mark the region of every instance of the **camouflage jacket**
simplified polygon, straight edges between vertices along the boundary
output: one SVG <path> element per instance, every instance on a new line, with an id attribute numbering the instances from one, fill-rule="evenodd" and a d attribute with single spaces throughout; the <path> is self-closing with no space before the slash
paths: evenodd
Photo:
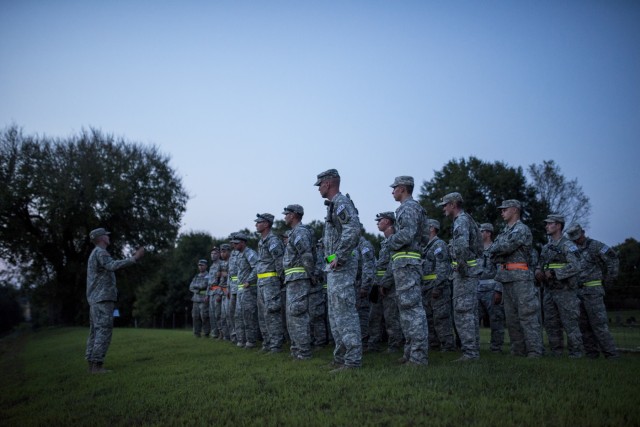
<path id="1" fill-rule="evenodd" d="M 192 293 L 192 302 L 204 302 L 206 298 L 207 294 L 209 279 L 208 273 L 204 272 L 195 275 L 190 284 L 189 289 Z"/>
<path id="2" fill-rule="evenodd" d="M 232 294 L 236 294 L 238 290 L 238 271 L 237 262 L 240 252 L 235 249 L 231 251 L 228 261 L 228 273 L 227 280 L 229 289 Z"/>
<path id="3" fill-rule="evenodd" d="M 117 293 L 115 271 L 122 268 L 135 264 L 135 260 L 133 257 L 122 260 L 114 260 L 106 249 L 96 246 L 90 255 L 87 268 L 87 287 L 86 292 L 88 303 L 92 304 L 105 301 L 117 301 Z"/>
<path id="4" fill-rule="evenodd" d="M 265 237 L 261 238 L 258 244 L 258 251 L 257 274 L 272 273 L 276 273 L 279 280 L 284 278 L 283 262 L 284 250 L 284 246 L 281 239 L 272 232 L 269 232 Z M 271 278 L 258 278 L 258 283 L 266 282 L 266 280 Z"/>
<path id="5" fill-rule="evenodd" d="M 423 277 L 423 284 L 429 286 L 433 286 L 437 288 L 443 288 L 449 284 L 449 278 L 451 274 L 451 260 L 447 244 L 436 235 L 427 245 L 424 250 Z"/>
<path id="6" fill-rule="evenodd" d="M 323 238 L 325 258 L 335 256 L 339 264 L 338 269 L 342 266 L 357 267 L 357 256 L 356 251 L 359 241 L 361 229 L 357 210 L 351 199 L 341 193 L 337 193 L 327 205 L 327 215 L 325 221 L 324 233 Z"/>
<path id="7" fill-rule="evenodd" d="M 375 284 L 376 284 L 387 289 L 393 288 L 394 283 L 393 269 L 391 261 L 391 254 L 388 247 L 388 238 L 385 238 L 381 243 L 381 247 L 376 265 L 376 275 Z"/>
<path id="8" fill-rule="evenodd" d="M 427 218 L 423 207 L 414 199 L 410 197 L 402 202 L 395 212 L 396 216 L 395 233 L 388 237 L 388 247 L 391 252 L 391 257 L 395 267 L 399 267 L 412 264 L 417 265 L 421 264 L 423 234 L 426 227 L 426 222 Z M 412 255 L 417 253 L 417 257 Z"/>
<path id="9" fill-rule="evenodd" d="M 209 269 L 208 276 L 209 284 L 208 282 L 209 287 L 207 293 L 208 296 L 215 295 L 220 295 L 223 293 L 219 290 L 210 289 L 215 286 L 220 286 L 218 285 L 219 279 L 219 273 L 221 264 L 221 260 L 218 260 L 214 262 L 213 261 Z"/>
<path id="10" fill-rule="evenodd" d="M 284 271 L 285 283 L 297 280 L 306 279 L 314 279 L 316 258 L 312 232 L 310 228 L 302 224 L 299 224 L 291 230 L 284 252 L 283 265 Z"/>
<path id="11" fill-rule="evenodd" d="M 612 248 L 601 242 L 590 238 L 586 238 L 585 242 L 577 248 L 581 254 L 580 261 L 580 270 L 579 280 L 581 285 L 590 282 L 600 280 L 612 280 L 618 277 L 619 271 L 619 262 L 617 253 Z"/>
<path id="12" fill-rule="evenodd" d="M 474 261 L 482 252 L 480 247 L 479 232 L 479 227 L 470 215 L 463 211 L 454 219 L 453 226 L 453 236 L 449 244 L 450 250 L 450 255 L 453 262 L 468 262 Z"/>
<path id="13" fill-rule="evenodd" d="M 365 238 L 361 235 L 358 246 L 359 256 L 358 271 L 356 281 L 356 287 L 367 290 L 373 285 L 376 272 L 376 267 L 375 252 L 372 244 Z"/>
<path id="14" fill-rule="evenodd" d="M 498 235 L 493 243 L 487 250 L 491 257 L 492 262 L 499 265 L 495 280 L 502 283 L 527 280 L 533 280 L 533 266 L 531 262 L 531 252 L 533 239 L 530 228 L 519 220 L 511 226 L 507 225 Z M 526 269 L 508 269 L 505 264 L 527 264 Z"/>
<path id="15" fill-rule="evenodd" d="M 579 252 L 577 246 L 563 235 L 560 240 L 556 241 L 551 240 L 543 247 L 539 258 L 538 269 L 545 271 L 553 271 L 555 277 L 546 281 L 544 284 L 546 288 L 553 289 L 577 289 L 580 269 L 580 265 Z"/>
<path id="16" fill-rule="evenodd" d="M 258 261 L 258 254 L 252 249 L 246 246 L 243 251 L 239 253 L 237 258 L 238 278 L 238 286 L 244 286 L 245 289 L 249 285 L 257 285 L 257 276 L 256 269 Z"/>

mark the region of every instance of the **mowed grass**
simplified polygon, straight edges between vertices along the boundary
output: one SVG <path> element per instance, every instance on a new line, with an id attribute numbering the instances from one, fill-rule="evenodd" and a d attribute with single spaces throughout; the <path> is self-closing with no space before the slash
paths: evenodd
<path id="1" fill-rule="evenodd" d="M 640 424 L 640 408 L 638 397 L 638 374 L 640 370 L 640 356 L 626 353 L 618 361 L 558 358 L 526 359 L 482 351 L 481 361 L 466 364 L 452 363 L 460 354 L 431 352 L 428 368 L 397 366 L 398 354 L 365 354 L 363 369 L 330 375 L 331 348 L 316 352 L 312 361 L 294 362 L 286 354 L 264 355 L 255 350 L 239 349 L 227 342 L 193 338 L 190 331 L 116 328 L 105 367 L 113 370 L 111 374 L 89 375 L 83 356 L 88 328 L 60 328 L 3 339 L 0 360 L 2 379 L 0 390 L 0 424 L 10 426 L 46 425 L 51 426 L 187 425 L 326 426 L 393 425 L 523 425 L 620 426 Z"/>

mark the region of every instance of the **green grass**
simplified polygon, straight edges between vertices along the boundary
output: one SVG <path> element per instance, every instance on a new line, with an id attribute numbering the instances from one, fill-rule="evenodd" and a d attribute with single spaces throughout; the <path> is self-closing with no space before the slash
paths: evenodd
<path id="1" fill-rule="evenodd" d="M 192 338 L 190 331 L 133 329 L 116 329 L 105 367 L 114 370 L 110 374 L 88 375 L 83 357 L 87 328 L 61 328 L 3 339 L 0 346 L 0 424 L 9 426 L 52 425 L 254 425 L 335 426 L 382 425 L 526 425 L 619 426 L 640 424 L 637 378 L 640 371 L 640 355 L 626 354 L 618 361 L 554 358 L 531 360 L 484 352 L 480 361 L 468 364 L 451 363 L 460 355 L 451 353 L 431 353 L 428 368 L 414 368 L 395 365 L 398 354 L 366 354 L 362 369 L 331 375 L 327 363 L 331 361 L 331 349 L 320 350 L 310 362 L 293 362 L 286 353 L 271 355 L 239 349 L 226 342 Z"/>

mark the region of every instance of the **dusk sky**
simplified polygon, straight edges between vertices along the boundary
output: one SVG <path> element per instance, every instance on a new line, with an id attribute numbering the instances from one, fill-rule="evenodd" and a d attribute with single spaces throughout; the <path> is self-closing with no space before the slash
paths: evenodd
<path id="1" fill-rule="evenodd" d="M 396 175 L 413 175 L 418 187 L 451 159 L 474 157 L 524 167 L 554 159 L 567 179 L 577 178 L 593 205 L 589 235 L 612 245 L 640 236 L 640 1 L 335 1 L 66 1 L 0 0 L 0 128 L 16 124 L 27 134 L 66 137 L 91 127 L 137 142 L 158 146 L 170 159 L 190 196 L 181 231 L 206 231 L 219 238 L 244 227 L 253 229 L 256 212 L 271 212 L 280 220 L 283 207 L 294 202 L 305 206 L 305 222 L 324 218 L 325 208 L 314 183 L 317 174 L 331 167 L 340 170 L 343 191 L 351 194 L 368 232 L 375 232 L 375 213 L 398 208 L 389 187 Z"/>

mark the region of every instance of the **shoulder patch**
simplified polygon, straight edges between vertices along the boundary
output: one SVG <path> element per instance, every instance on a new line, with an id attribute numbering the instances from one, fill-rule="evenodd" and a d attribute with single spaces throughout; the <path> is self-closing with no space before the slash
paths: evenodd
<path id="1" fill-rule="evenodd" d="M 277 243 L 273 243 L 269 246 L 269 250 L 270 252 L 274 250 L 274 249 L 278 247 L 278 244 Z"/>
<path id="2" fill-rule="evenodd" d="M 603 245 L 601 249 L 600 248 L 600 253 L 604 254 L 609 251 L 610 248 L 606 245 Z"/>
<path id="3" fill-rule="evenodd" d="M 294 243 L 294 245 L 297 245 L 301 239 L 302 237 L 303 236 L 299 235 L 295 238 Z"/>
<path id="4" fill-rule="evenodd" d="M 340 205 L 336 210 L 336 215 L 340 215 L 341 212 L 345 209 L 345 205 L 343 204 L 344 205 Z"/>
<path id="5" fill-rule="evenodd" d="M 578 250 L 578 249 L 576 245 L 572 243 L 571 243 L 567 245 L 567 248 L 572 252 L 577 252 Z"/>
<path id="6" fill-rule="evenodd" d="M 370 249 L 368 247 L 364 247 L 361 251 L 361 252 L 363 255 L 367 253 L 367 251 L 368 253 Z"/>
<path id="7" fill-rule="evenodd" d="M 442 247 L 439 247 L 434 250 L 434 254 L 436 255 L 442 252 Z"/>

